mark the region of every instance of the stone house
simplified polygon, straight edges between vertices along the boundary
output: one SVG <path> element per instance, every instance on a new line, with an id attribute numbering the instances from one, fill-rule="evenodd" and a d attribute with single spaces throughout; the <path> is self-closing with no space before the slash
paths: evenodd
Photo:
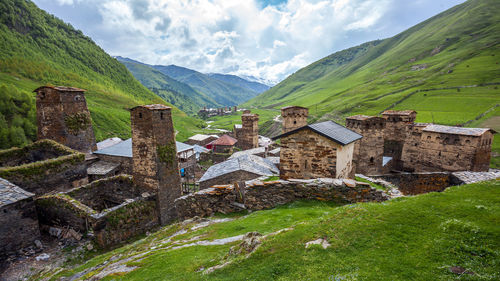
<path id="1" fill-rule="evenodd" d="M 39 225 L 34 200 L 34 194 L 26 191 L 4 179 L 0 178 L 0 225 L 3 227 L 0 227 L 0 263 L 10 254 L 16 253 L 20 249 L 34 245 L 34 241 L 40 238 Z"/>
<path id="2" fill-rule="evenodd" d="M 414 123 L 417 112 L 410 110 L 403 111 L 384 111 L 381 117 L 359 115 L 346 118 L 346 126 L 362 135 L 362 139 L 356 143 L 354 155 L 354 162 L 356 166 L 356 172 L 369 175 L 378 175 L 394 171 L 420 172 L 457 171 L 469 170 L 474 171 L 488 171 L 491 154 L 491 147 L 494 131 L 486 128 L 466 128 L 431 124 L 427 123 Z"/>
<path id="3" fill-rule="evenodd" d="M 38 131 L 38 139 L 50 139 L 81 152 L 88 153 L 97 149 L 89 111 L 88 110 L 84 94 L 85 90 L 71 87 L 63 87 L 43 86 L 34 90 L 36 94 L 37 119 Z"/>
<path id="4" fill-rule="evenodd" d="M 229 158 L 230 159 L 239 157 L 245 155 L 254 155 L 265 158 L 266 156 L 267 148 L 265 147 L 259 147 L 255 148 L 241 151 L 238 151 L 232 154 Z"/>
<path id="5" fill-rule="evenodd" d="M 236 139 L 231 137 L 228 135 L 223 135 L 216 140 L 210 143 L 211 146 L 213 151 L 217 153 L 232 153 L 234 145 L 238 142 L 237 141 Z"/>
<path id="6" fill-rule="evenodd" d="M 241 117 L 242 121 L 242 125 L 240 130 L 237 135 L 237 146 L 243 150 L 255 148 L 259 147 L 258 124 L 259 117 L 257 114 L 253 114 L 246 110 Z"/>
<path id="7" fill-rule="evenodd" d="M 304 126 L 287 132 L 272 139 L 281 139 L 280 162 L 280 178 L 285 179 L 302 179 L 325 178 L 353 178 L 352 160 L 354 149 L 354 142 L 362 137 L 362 136 L 332 121 L 323 122 Z"/>
<path id="8" fill-rule="evenodd" d="M 88 183 L 87 170 L 87 166 L 84 154 L 64 146 L 52 140 L 45 139 L 33 143 L 21 148 L 13 148 L 0 151 L 0 177 L 10 181 L 27 191 L 33 193 L 37 196 L 54 191 L 64 191 Z"/>
<path id="9" fill-rule="evenodd" d="M 214 185 L 219 185 L 230 184 L 236 182 L 249 180 L 264 176 L 271 176 L 276 175 L 280 172 L 271 161 L 254 155 L 243 155 L 239 157 L 230 159 L 210 167 L 200 179 L 199 184 L 200 189 L 208 188 Z"/>

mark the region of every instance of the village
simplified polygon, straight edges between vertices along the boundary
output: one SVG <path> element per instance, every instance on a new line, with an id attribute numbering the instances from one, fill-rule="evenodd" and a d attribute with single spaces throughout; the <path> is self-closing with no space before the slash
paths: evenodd
<path id="1" fill-rule="evenodd" d="M 465 128 L 415 122 L 417 112 L 412 110 L 398 111 L 385 111 L 379 116 L 356 115 L 346 118 L 346 127 L 332 121 L 308 124 L 309 109 L 298 106 L 288 106 L 281 109 L 282 133 L 267 140 L 259 134 L 258 115 L 246 109 L 241 116 L 241 124 L 235 124 L 232 132 L 208 135 L 195 134 L 184 143 L 176 141 L 170 107 L 158 104 L 137 106 L 130 109 L 132 139 L 112 138 L 96 143 L 83 89 L 67 87 L 42 86 L 36 90 L 38 141 L 24 147 L 0 151 L 0 208 L 2 228 L 0 234 L 0 260 L 13 259 L 27 248 L 33 249 L 32 254 L 42 252 L 41 235 L 80 240 L 82 236 L 89 237 L 98 247 L 107 248 L 125 243 L 129 239 L 180 220 L 246 210 L 262 210 L 301 199 L 335 200 L 347 203 L 362 202 L 381 202 L 395 197 L 443 190 L 449 186 L 499 177 L 499 171 L 489 169 L 494 130 L 486 128 Z M 357 177 L 392 186 L 391 192 L 379 191 Z M 239 110 L 235 107 L 214 111 L 203 109 L 208 115 Z"/>

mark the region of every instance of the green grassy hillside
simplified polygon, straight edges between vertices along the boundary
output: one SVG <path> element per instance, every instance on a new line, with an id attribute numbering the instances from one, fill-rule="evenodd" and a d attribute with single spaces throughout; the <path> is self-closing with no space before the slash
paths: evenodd
<path id="1" fill-rule="evenodd" d="M 367 114 L 374 115 L 388 109 L 412 109 L 418 111 L 417 122 L 432 122 L 449 125 L 477 126 L 483 124 L 493 124 L 487 120 L 500 116 L 496 107 L 500 102 L 500 8 L 500 1 L 490 0 L 469 0 L 421 23 L 391 38 L 371 42 L 333 54 L 298 71 L 277 85 L 241 106 L 275 110 L 287 105 L 301 105 L 309 108 L 312 121 L 328 119 L 344 122 L 345 117 L 356 114 Z M 500 152 L 500 138 L 496 138 L 494 147 L 497 156 Z"/>
<path id="2" fill-rule="evenodd" d="M 173 65 L 165 66 L 159 65 L 155 65 L 154 68 L 168 76 L 189 85 L 198 91 L 210 97 L 218 103 L 224 106 L 233 106 L 244 102 L 258 95 L 260 93 L 246 87 L 217 79 L 213 78 L 208 75 L 186 68 Z"/>
<path id="3" fill-rule="evenodd" d="M 194 224 L 179 224 L 166 227 L 139 241 L 97 256 L 80 266 L 73 267 L 68 265 L 63 271 L 53 270 L 38 277 L 51 277 L 55 280 L 63 276 L 77 276 L 82 280 L 108 272 L 104 280 L 498 280 L 500 263 L 500 181 L 492 181 L 475 184 L 452 187 L 443 192 L 396 199 L 381 203 L 363 203 L 343 206 L 317 201 L 296 202 L 270 210 L 219 216 L 234 219 L 191 230 Z M 253 247 L 235 240 L 213 246 L 206 242 L 240 235 L 254 231 L 267 236 L 261 240 L 261 245 L 252 253 Z M 330 246 L 324 250 L 320 245 L 305 248 L 305 243 L 320 238 L 327 240 Z M 470 273 L 459 275 L 451 272 L 450 267 L 461 267 Z M 226 263 L 226 265 L 209 273 L 206 269 Z M 111 268 L 120 268 L 122 272 L 110 274 Z"/>
<path id="4" fill-rule="evenodd" d="M 35 138 L 34 95 L 32 91 L 41 85 L 49 84 L 79 87 L 87 90 L 86 97 L 92 117 L 95 132 L 98 140 L 113 136 L 128 137 L 130 133 L 130 116 L 127 109 L 140 104 L 155 103 L 166 103 L 164 101 L 139 83 L 122 64 L 107 54 L 89 38 L 71 26 L 38 8 L 33 2 L 22 0 L 6 0 L 0 2 L 0 140 L 0 148 L 23 144 Z M 199 121 L 189 117 L 174 106 L 174 123 L 179 132 L 178 139 L 185 139 L 201 125 Z"/>
<path id="5" fill-rule="evenodd" d="M 145 86 L 163 99 L 179 108 L 183 111 L 191 115 L 195 115 L 203 106 L 212 107 L 221 107 L 222 105 L 217 103 L 211 98 L 195 90 L 187 84 L 178 81 L 168 76 L 148 65 L 127 58 L 117 57 L 120 62 L 126 66 L 129 71 L 133 74 L 135 78 Z"/>

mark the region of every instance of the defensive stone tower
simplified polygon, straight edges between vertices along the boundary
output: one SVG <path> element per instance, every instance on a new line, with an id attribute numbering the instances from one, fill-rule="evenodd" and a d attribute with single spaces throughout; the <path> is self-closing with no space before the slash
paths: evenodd
<path id="1" fill-rule="evenodd" d="M 132 143 L 133 161 L 133 174 L 134 182 L 140 186 L 148 189 L 157 194 L 157 203 L 159 210 L 159 215 L 160 223 L 164 225 L 176 218 L 176 214 L 174 200 L 181 196 L 181 181 L 179 172 L 174 129 L 171 114 L 171 108 L 163 105 L 155 104 L 134 107 L 131 111 Z"/>
<path id="2" fill-rule="evenodd" d="M 293 130 L 307 125 L 308 109 L 303 107 L 297 106 L 290 106 L 281 108 L 281 115 L 283 119 L 282 132 L 285 133 Z"/>
<path id="3" fill-rule="evenodd" d="M 410 127 L 414 122 L 416 118 L 416 111 L 410 110 L 399 111 L 387 110 L 382 113 L 383 118 L 385 119 L 384 140 L 384 156 L 392 157 L 392 169 L 401 170 L 403 169 L 402 157 L 403 147 L 408 136 Z"/>
<path id="4" fill-rule="evenodd" d="M 240 148 L 244 150 L 248 149 L 257 148 L 258 146 L 258 123 L 259 117 L 257 114 L 253 114 L 248 111 L 242 115 L 242 127 L 238 135 L 239 139 L 237 144 Z"/>
<path id="5" fill-rule="evenodd" d="M 64 87 L 43 86 L 33 90 L 36 94 L 37 119 L 38 131 L 38 139 L 50 139 L 56 141 L 73 149 L 86 153 L 88 153 L 97 149 L 89 111 L 88 110 L 84 94 L 85 90 L 76 88 Z"/>
<path id="6" fill-rule="evenodd" d="M 385 119 L 380 117 L 361 115 L 357 115 L 346 118 L 346 127 L 363 136 L 364 137 L 355 142 L 353 157 L 353 166 L 356 173 L 361 173 L 367 175 L 375 175 L 382 174 L 383 170 L 384 137 Z"/>

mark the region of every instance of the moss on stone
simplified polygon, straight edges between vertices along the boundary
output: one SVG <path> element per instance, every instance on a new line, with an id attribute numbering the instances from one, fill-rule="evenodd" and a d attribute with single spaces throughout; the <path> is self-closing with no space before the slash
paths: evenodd
<path id="1" fill-rule="evenodd" d="M 69 133 L 76 135 L 81 131 L 89 128 L 91 124 L 91 121 L 89 117 L 86 113 L 82 112 L 71 115 L 69 115 L 65 116 L 64 120 L 65 124 L 68 129 Z"/>
<path id="2" fill-rule="evenodd" d="M 174 140 L 166 145 L 157 147 L 157 154 L 160 161 L 169 165 L 173 165 L 176 155 L 176 144 Z"/>

